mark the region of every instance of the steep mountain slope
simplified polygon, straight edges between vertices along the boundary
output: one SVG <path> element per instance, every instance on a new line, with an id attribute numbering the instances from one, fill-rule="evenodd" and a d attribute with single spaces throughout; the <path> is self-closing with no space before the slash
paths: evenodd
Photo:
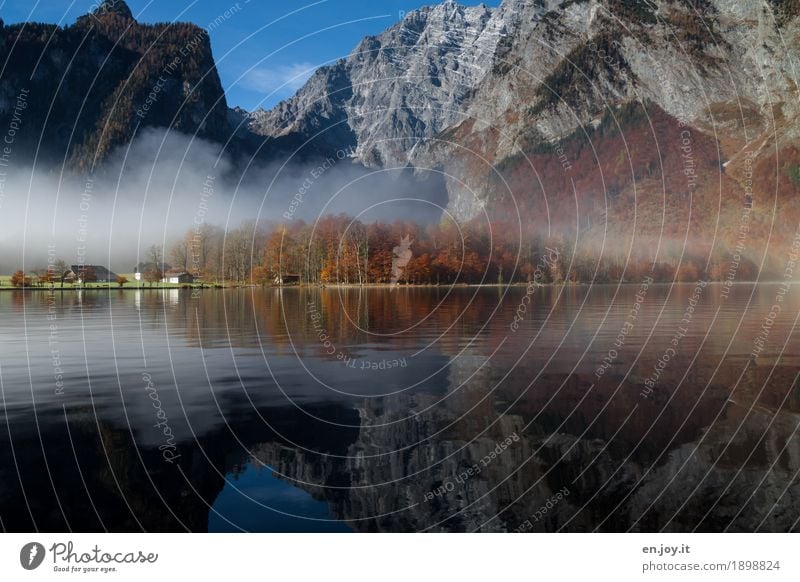
<path id="1" fill-rule="evenodd" d="M 561 235 L 583 254 L 613 256 L 616 262 L 627 265 L 630 259 L 670 263 L 700 274 L 729 270 L 734 279 L 751 277 L 764 268 L 767 279 L 783 272 L 788 249 L 796 235 L 800 204 L 798 54 L 800 22 L 796 3 L 662 1 L 645 3 L 594 1 L 531 3 L 508 0 L 500 9 L 526 15 L 508 37 L 512 40 L 469 103 L 467 119 L 446 132 L 445 139 L 415 151 L 417 164 L 438 161 L 449 176 L 450 210 L 464 220 L 477 216 L 485 210 L 512 220 L 519 214 L 530 227 Z"/>
<path id="2" fill-rule="evenodd" d="M 364 39 L 348 57 L 318 70 L 299 92 L 270 111 L 228 110 L 205 31 L 190 24 L 141 26 L 122 1 L 110 2 L 66 28 L 31 23 L 0 28 L 0 126 L 15 127 L 14 156 L 34 156 L 83 172 L 102 162 L 115 147 L 129 143 L 141 126 L 167 127 L 229 145 L 233 152 L 259 153 L 264 160 L 324 157 L 354 147 L 354 161 L 373 167 L 411 166 L 419 170 L 434 168 L 445 177 L 449 212 L 458 219 L 523 222 L 528 233 L 560 238 L 561 246 L 614 256 L 617 263 L 632 258 L 678 263 L 689 257 L 701 271 L 724 269 L 734 247 L 741 246 L 752 273 L 763 263 L 780 271 L 800 217 L 800 59 L 800 3 L 793 0 L 504 0 L 498 8 L 462 7 L 451 0 L 412 12 L 384 33 Z"/>
<path id="3" fill-rule="evenodd" d="M 295 96 L 267 112 L 260 110 L 250 115 L 250 129 L 261 135 L 273 137 L 299 135 L 310 141 L 309 148 L 320 150 L 355 147 L 358 158 L 369 166 L 405 165 L 408 151 L 422 138 L 431 138 L 461 119 L 466 102 L 492 65 L 494 51 L 505 35 L 505 24 L 496 12 L 484 6 L 464 7 L 449 0 L 441 4 L 409 13 L 404 20 L 378 36 L 365 38 L 347 58 L 319 69 Z"/>
<path id="4" fill-rule="evenodd" d="M 512 31 L 507 51 L 497 56 L 496 64 L 471 101 L 467 120 L 447 134 L 457 144 L 467 140 L 495 162 L 521 156 L 546 144 L 552 145 L 584 127 L 598 124 L 601 116 L 620 104 L 633 101 L 653 104 L 680 123 L 713 137 L 719 144 L 719 163 L 743 158 L 745 146 L 761 138 L 792 142 L 800 136 L 798 124 L 797 46 L 798 32 L 797 7 L 789 2 L 773 8 L 761 2 L 700 1 L 623 2 L 618 0 L 532 3 L 519 0 L 507 0 L 499 10 L 521 15 L 519 27 Z M 476 214 L 465 196 L 453 202 L 463 215 Z M 460 153 L 453 149 L 441 158 Z"/>
<path id="5" fill-rule="evenodd" d="M 797 1 L 725 0 L 506 0 L 497 8 L 463 8 L 449 2 L 413 13 L 378 37 L 365 39 L 347 59 L 320 70 L 297 95 L 272 110 L 250 115 L 250 128 L 263 135 L 299 138 L 320 152 L 352 144 L 366 165 L 405 165 L 442 170 L 447 179 L 450 212 L 460 219 L 522 220 L 527 226 L 598 250 L 605 242 L 623 258 L 649 252 L 648 260 L 673 245 L 675 261 L 688 246 L 702 268 L 711 269 L 746 228 L 748 261 L 781 264 L 774 251 L 784 248 L 796 233 L 791 221 L 774 218 L 800 217 L 800 98 L 799 87 L 800 5 Z"/>
<path id="6" fill-rule="evenodd" d="M 66 162 L 69 168 L 84 172 L 103 161 L 114 147 L 129 143 L 139 127 L 165 127 L 211 139 L 223 139 L 228 128 L 227 107 L 206 32 L 193 24 L 141 25 L 135 21 L 125 1 L 103 2 L 94 13 L 79 18 L 75 24 L 63 28 L 53 25 L 29 23 L 0 27 L 0 62 L 4 63 L 0 77 L 0 126 L 7 127 L 12 123 L 20 91 L 27 96 L 14 146 L 16 157 L 25 158 L 38 154 L 38 161 Z"/>

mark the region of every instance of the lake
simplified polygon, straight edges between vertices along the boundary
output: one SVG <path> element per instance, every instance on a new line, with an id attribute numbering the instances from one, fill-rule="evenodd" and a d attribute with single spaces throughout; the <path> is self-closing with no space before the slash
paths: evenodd
<path id="1" fill-rule="evenodd" d="M 337 532 L 360 531 L 797 531 L 800 517 L 800 393 L 796 381 L 800 369 L 799 296 L 781 285 L 659 285 L 642 282 L 623 286 L 373 288 L 8 292 L 0 293 L 0 393 L 0 524 L 5 531 L 188 531 Z"/>

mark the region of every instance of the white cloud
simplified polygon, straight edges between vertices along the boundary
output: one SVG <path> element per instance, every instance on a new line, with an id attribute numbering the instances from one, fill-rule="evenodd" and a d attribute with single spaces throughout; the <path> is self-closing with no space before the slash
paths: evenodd
<path id="1" fill-rule="evenodd" d="M 276 92 L 280 93 L 295 92 L 303 86 L 317 67 L 310 63 L 302 62 L 286 65 L 281 65 L 271 68 L 252 69 L 242 78 L 242 85 L 249 89 L 263 93 L 269 93 Z"/>

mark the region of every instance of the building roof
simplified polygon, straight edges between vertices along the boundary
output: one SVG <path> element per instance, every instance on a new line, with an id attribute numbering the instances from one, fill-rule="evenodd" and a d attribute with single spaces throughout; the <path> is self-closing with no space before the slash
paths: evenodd
<path id="1" fill-rule="evenodd" d="M 84 272 L 90 269 L 94 271 L 94 273 L 98 280 L 114 280 L 119 276 L 115 273 L 103 266 L 97 265 L 72 265 L 71 268 L 72 272 L 79 276 L 81 272 Z"/>

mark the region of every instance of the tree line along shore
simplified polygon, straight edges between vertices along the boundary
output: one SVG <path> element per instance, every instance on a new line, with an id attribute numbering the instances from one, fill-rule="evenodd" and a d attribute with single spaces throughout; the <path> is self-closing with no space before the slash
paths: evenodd
<path id="1" fill-rule="evenodd" d="M 656 282 L 726 281 L 731 271 L 732 259 L 727 249 L 717 249 L 712 253 L 696 245 L 689 251 L 662 254 L 656 263 L 641 250 L 597 253 L 598 246 L 586 240 L 577 245 L 573 234 L 546 237 L 535 234 L 521 234 L 519 224 L 498 222 L 457 224 L 451 221 L 425 225 L 407 221 L 364 223 L 345 215 L 325 216 L 313 224 L 301 221 L 263 226 L 250 221 L 228 230 L 206 223 L 192 228 L 165 248 L 151 244 L 136 267 L 140 280 L 135 280 L 135 272 L 117 276 L 112 280 L 97 282 L 88 271 L 80 273 L 82 280 L 65 282 L 63 275 L 69 268 L 63 260 L 52 258 L 46 264 L 27 271 L 18 270 L 0 278 L 0 288 L 117 288 L 121 289 L 202 287 L 283 286 L 378 286 L 396 283 L 413 286 L 526 284 L 532 281 L 542 284 L 635 283 L 648 276 Z M 739 256 L 735 268 L 735 281 L 752 281 L 759 276 L 757 265 Z M 186 281 L 168 282 L 171 274 L 186 275 Z M 404 252 L 411 255 L 398 263 L 398 254 Z"/>

